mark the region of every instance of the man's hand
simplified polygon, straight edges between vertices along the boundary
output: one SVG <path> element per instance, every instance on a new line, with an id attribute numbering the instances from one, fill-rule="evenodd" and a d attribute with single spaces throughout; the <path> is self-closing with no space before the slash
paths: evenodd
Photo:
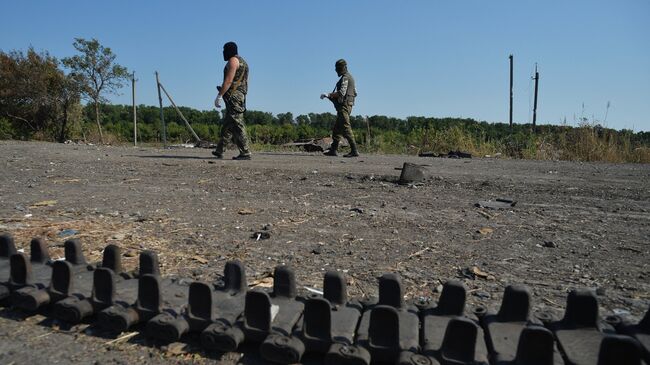
<path id="1" fill-rule="evenodd" d="M 222 99 L 223 101 L 222 96 L 217 96 L 217 98 L 215 100 L 214 104 L 217 109 L 221 109 Z"/>
<path id="2" fill-rule="evenodd" d="M 320 99 L 329 98 L 329 94 L 328 93 L 324 93 L 320 95 Z"/>

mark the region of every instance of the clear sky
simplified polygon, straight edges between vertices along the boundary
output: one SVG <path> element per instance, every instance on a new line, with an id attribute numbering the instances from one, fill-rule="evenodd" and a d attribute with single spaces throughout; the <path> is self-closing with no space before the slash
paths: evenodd
<path id="1" fill-rule="evenodd" d="M 74 55 L 73 38 L 96 38 L 116 53 L 118 62 L 137 73 L 137 104 L 157 105 L 154 71 L 160 71 L 161 81 L 179 104 L 205 110 L 212 107 L 224 64 L 221 53 L 223 42 L 235 41 L 251 69 L 247 108 L 275 113 L 291 112 L 295 115 L 332 111 L 331 103 L 318 99 L 319 94 L 332 89 L 337 79 L 333 62 L 344 57 L 357 82 L 359 96 L 353 114 L 394 116 L 467 117 L 494 122 L 508 122 L 508 54 L 515 55 L 515 124 L 531 121 L 533 86 L 531 79 L 536 62 L 540 71 L 538 123 L 573 124 L 580 115 L 603 122 L 607 111 L 607 127 L 650 131 L 650 0 L 555 0 L 539 1 L 517 0 L 467 0 L 445 1 L 423 0 L 345 0 L 117 1 L 3 1 L 0 17 L 0 50 L 25 50 L 31 45 L 37 50 L 46 50 L 58 58 Z M 114 103 L 130 104 L 130 89 L 124 88 L 121 96 L 111 97 Z"/>

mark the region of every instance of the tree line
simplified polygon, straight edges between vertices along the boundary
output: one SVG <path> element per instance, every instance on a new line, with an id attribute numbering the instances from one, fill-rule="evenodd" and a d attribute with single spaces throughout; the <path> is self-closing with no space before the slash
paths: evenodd
<path id="1" fill-rule="evenodd" d="M 119 89 L 129 78 L 128 69 L 115 62 L 116 57 L 109 48 L 102 46 L 96 39 L 88 40 L 78 38 L 72 43 L 79 54 L 59 60 L 44 51 L 38 52 L 31 48 L 26 51 L 0 51 L 0 139 L 37 139 L 63 142 L 69 139 L 105 143 L 133 142 L 132 105 L 108 105 L 107 96 Z M 417 117 L 397 118 L 379 115 L 366 116 L 351 116 L 351 124 L 363 150 L 367 152 L 410 153 L 425 151 L 465 150 L 477 154 L 489 154 L 500 152 L 511 157 L 645 162 L 650 162 L 650 132 L 619 131 L 603 127 L 597 121 L 582 119 L 578 127 L 562 125 L 538 125 L 534 131 L 526 124 L 491 123 L 465 118 L 445 118 Z M 294 116 L 291 112 L 275 114 L 262 111 L 249 110 L 244 114 L 252 142 L 258 145 L 278 145 L 303 139 L 318 138 L 328 136 L 336 118 L 333 113 L 311 113 Z M 217 137 L 223 115 L 217 110 L 199 110 L 181 106 L 180 109 L 201 139 L 214 141 Z M 162 133 L 159 107 L 142 105 L 137 107 L 138 141 L 156 143 L 162 141 Z M 191 141 L 192 137 L 174 108 L 166 106 L 163 110 L 168 141 L 175 143 Z"/>
<path id="2" fill-rule="evenodd" d="M 8 52 L 0 51 L 0 137 L 40 138 L 63 141 L 68 137 L 71 122 L 80 122 L 81 100 L 86 101 L 93 105 L 95 112 L 95 121 L 100 142 L 104 142 L 99 110 L 100 104 L 108 102 L 106 96 L 115 92 L 122 87 L 129 75 L 126 67 L 115 63 L 116 55 L 107 47 L 102 46 L 96 39 L 87 40 L 82 38 L 75 38 L 73 45 L 78 54 L 59 60 L 46 51 L 38 52 L 31 47 L 25 52 L 15 50 Z"/>

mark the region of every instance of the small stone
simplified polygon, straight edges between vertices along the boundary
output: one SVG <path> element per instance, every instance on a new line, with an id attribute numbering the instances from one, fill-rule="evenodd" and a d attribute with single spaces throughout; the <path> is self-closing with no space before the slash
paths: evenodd
<path id="1" fill-rule="evenodd" d="M 122 233 L 117 233 L 119 234 L 114 234 L 112 237 L 112 239 L 119 241 L 121 241 L 125 239 L 126 235 Z"/>
<path id="2" fill-rule="evenodd" d="M 439 284 L 441 285 L 436 286 L 433 291 L 435 293 L 442 293 L 443 287 L 443 285 Z"/>
<path id="3" fill-rule="evenodd" d="M 557 248 L 557 244 L 555 242 L 551 241 L 544 241 L 543 247 L 550 248 Z"/>
<path id="4" fill-rule="evenodd" d="M 265 239 L 269 239 L 271 237 L 271 233 L 268 231 L 257 231 L 252 234 L 250 238 L 257 240 Z"/>
<path id="5" fill-rule="evenodd" d="M 477 233 L 480 233 L 482 235 L 486 235 L 491 234 L 494 230 L 492 228 L 488 227 L 483 227 L 479 229 L 478 228 Z"/>
<path id="6" fill-rule="evenodd" d="M 473 295 L 481 299 L 490 299 L 491 297 L 491 296 L 488 292 L 481 290 L 473 292 Z"/>

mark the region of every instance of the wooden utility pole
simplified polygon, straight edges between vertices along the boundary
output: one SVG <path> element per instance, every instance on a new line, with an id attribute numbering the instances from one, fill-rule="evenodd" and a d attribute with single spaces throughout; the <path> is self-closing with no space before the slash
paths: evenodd
<path id="1" fill-rule="evenodd" d="M 134 146 L 137 146 L 137 117 L 136 110 L 135 83 L 135 71 L 133 71 L 132 76 L 132 94 L 133 114 L 134 138 Z"/>
<path id="2" fill-rule="evenodd" d="M 511 129 L 512 129 L 513 121 L 513 54 L 509 55 L 510 74 L 509 93 L 509 124 Z"/>
<path id="3" fill-rule="evenodd" d="M 165 149 L 166 147 L 166 127 L 165 125 L 163 109 L 161 91 L 161 85 L 160 85 L 158 72 L 157 71 L 155 72 L 156 78 L 158 95 L 159 99 L 160 115 L 162 132 L 163 146 Z"/>
<path id="4" fill-rule="evenodd" d="M 202 141 L 201 140 L 197 134 L 195 132 L 188 121 L 177 106 L 173 100 L 170 94 L 169 94 L 161 83 L 158 83 L 159 87 L 159 91 L 161 88 L 162 90 L 168 98 L 172 105 L 175 109 L 190 131 L 198 144 Z"/>
<path id="5" fill-rule="evenodd" d="M 371 142 L 371 132 L 370 127 L 369 120 L 368 116 L 365 116 L 364 119 L 366 124 L 367 130 L 367 134 L 366 143 L 367 147 L 369 147 Z"/>
<path id="6" fill-rule="evenodd" d="M 538 88 L 539 74 L 537 68 L 537 63 L 535 66 L 535 76 L 532 78 L 535 80 L 534 93 L 533 119 L 532 122 L 533 131 L 535 131 L 536 127 L 536 116 L 537 112 L 538 94 Z"/>

